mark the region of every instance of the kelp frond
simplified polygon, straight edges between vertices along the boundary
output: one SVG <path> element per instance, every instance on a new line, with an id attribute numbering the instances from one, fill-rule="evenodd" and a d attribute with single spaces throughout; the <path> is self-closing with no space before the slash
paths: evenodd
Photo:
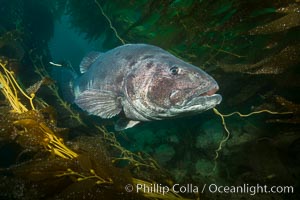
<path id="1" fill-rule="evenodd" d="M 7 63 L 0 62 L 1 69 L 0 74 L 0 81 L 1 91 L 9 103 L 12 108 L 13 112 L 20 114 L 17 118 L 13 123 L 15 125 L 22 126 L 26 130 L 28 137 L 36 138 L 39 145 L 43 145 L 47 150 L 62 158 L 67 159 L 71 159 L 79 156 L 74 152 L 64 145 L 62 138 L 57 137 L 44 121 L 44 120 L 40 115 L 38 110 L 36 110 L 33 104 L 33 100 L 35 96 L 35 93 L 38 89 L 46 80 L 44 79 L 36 84 L 31 88 L 29 96 L 21 87 L 14 76 L 14 72 L 7 69 Z M 21 102 L 19 98 L 19 94 L 29 100 L 30 106 L 31 108 L 29 109 Z M 40 131 L 29 131 L 33 128 Z"/>
<path id="2" fill-rule="evenodd" d="M 36 110 L 33 104 L 34 93 L 33 93 L 29 95 L 25 93 L 16 80 L 14 76 L 14 72 L 13 71 L 9 71 L 6 67 L 6 63 L 4 63 L 0 62 L 1 69 L 0 76 L 0 85 L 1 91 L 6 98 L 9 102 L 14 112 L 19 113 L 23 113 L 27 111 L 29 111 L 28 110 L 25 105 L 20 102 L 19 99 L 19 93 L 20 93 L 29 100 L 30 104 L 32 110 Z"/>

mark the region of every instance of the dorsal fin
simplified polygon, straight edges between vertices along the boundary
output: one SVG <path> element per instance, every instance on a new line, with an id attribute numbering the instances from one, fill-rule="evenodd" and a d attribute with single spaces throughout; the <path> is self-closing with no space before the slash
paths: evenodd
<path id="1" fill-rule="evenodd" d="M 94 62 L 99 58 L 102 53 L 101 52 L 91 51 L 93 52 L 89 52 L 82 60 L 80 64 L 80 71 L 81 73 L 85 73 Z"/>

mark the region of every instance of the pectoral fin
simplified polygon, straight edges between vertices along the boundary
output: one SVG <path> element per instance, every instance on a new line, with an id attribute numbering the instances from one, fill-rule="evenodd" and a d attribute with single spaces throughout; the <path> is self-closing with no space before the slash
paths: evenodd
<path id="1" fill-rule="evenodd" d="M 122 118 L 120 119 L 116 122 L 116 123 L 114 127 L 116 131 L 121 131 L 132 127 L 138 124 L 139 123 L 141 122 L 139 121 L 130 120 L 126 118 Z"/>
<path id="2" fill-rule="evenodd" d="M 96 115 L 101 117 L 102 118 L 110 118 L 120 113 L 122 109 L 121 105 L 120 100 L 117 95 L 113 92 L 109 91 L 104 91 L 92 89 L 88 89 L 90 90 L 83 91 L 77 98 L 76 96 L 75 102 L 80 108 L 86 111 L 90 114 Z"/>

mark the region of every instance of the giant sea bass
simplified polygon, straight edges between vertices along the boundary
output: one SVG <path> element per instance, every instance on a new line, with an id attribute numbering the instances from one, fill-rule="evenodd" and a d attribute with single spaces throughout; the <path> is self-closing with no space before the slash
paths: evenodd
<path id="1" fill-rule="evenodd" d="M 118 115 L 119 119 L 115 125 L 115 130 L 121 130 L 132 127 L 142 121 L 146 121 L 159 120 L 197 114 L 205 111 L 214 107 L 222 101 L 221 95 L 215 93 L 219 88 L 217 83 L 212 77 L 202 70 L 176 57 L 164 50 L 155 46 L 144 44 L 127 44 L 115 48 L 104 53 L 98 52 L 91 52 L 81 61 L 80 70 L 82 74 L 78 76 L 70 70 L 63 68 L 57 68 L 53 69 L 52 74 L 59 84 L 65 99 L 76 104 L 82 109 L 93 115 L 103 118 L 111 118 Z"/>

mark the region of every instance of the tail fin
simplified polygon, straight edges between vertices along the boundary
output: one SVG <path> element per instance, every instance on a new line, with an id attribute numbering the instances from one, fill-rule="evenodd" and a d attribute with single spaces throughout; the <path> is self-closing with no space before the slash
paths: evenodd
<path id="1" fill-rule="evenodd" d="M 51 72 L 50 71 L 51 76 L 56 82 L 56 84 L 58 84 L 60 92 L 61 92 L 63 99 L 67 101 L 68 102 L 73 103 L 75 96 L 74 98 L 73 82 L 76 77 L 77 77 L 76 73 L 69 69 L 61 67 L 52 67 Z"/>

